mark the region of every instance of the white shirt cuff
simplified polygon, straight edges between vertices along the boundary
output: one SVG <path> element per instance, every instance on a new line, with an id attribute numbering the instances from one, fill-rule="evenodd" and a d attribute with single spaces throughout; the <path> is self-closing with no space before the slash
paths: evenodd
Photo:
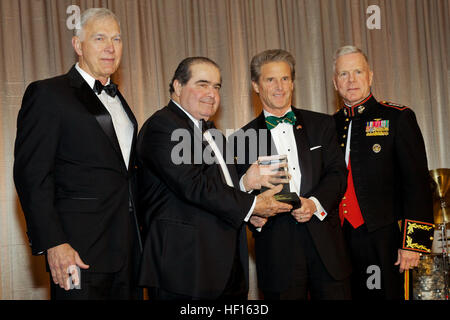
<path id="1" fill-rule="evenodd" d="M 327 215 L 327 213 L 322 206 L 318 200 L 318 199 L 312 196 L 308 198 L 313 201 L 316 207 L 316 211 L 314 213 L 319 220 L 322 221 L 324 220 Z"/>
<path id="2" fill-rule="evenodd" d="M 244 178 L 246 174 L 244 174 L 241 178 L 239 182 L 240 190 L 244 192 L 251 193 L 253 192 L 253 189 L 247 191 L 245 188 L 243 181 Z"/>
<path id="3" fill-rule="evenodd" d="M 245 176 L 245 173 L 241 178 L 239 182 L 240 190 L 244 192 L 246 192 L 245 186 L 244 185 L 243 180 Z"/>
<path id="4" fill-rule="evenodd" d="M 247 215 L 244 220 L 246 222 L 248 222 L 250 218 L 253 213 L 254 207 L 255 209 L 256 201 L 256 195 L 253 202 L 253 203 Z"/>
<path id="5" fill-rule="evenodd" d="M 256 195 L 252 206 L 248 214 L 244 220 L 246 222 L 248 222 L 250 218 L 253 213 L 254 208 L 256 204 Z M 256 228 L 257 231 L 260 232 L 262 228 L 260 227 Z"/>

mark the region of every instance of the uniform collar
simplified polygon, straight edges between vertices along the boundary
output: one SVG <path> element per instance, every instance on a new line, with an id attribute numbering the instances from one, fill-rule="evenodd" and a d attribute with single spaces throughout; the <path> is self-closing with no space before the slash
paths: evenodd
<path id="1" fill-rule="evenodd" d="M 343 111 L 346 117 L 352 118 L 358 116 L 356 115 L 362 114 L 368 110 L 372 104 L 376 103 L 376 101 L 371 92 L 368 97 L 365 98 L 365 99 L 351 107 L 346 105 L 343 106 Z"/>

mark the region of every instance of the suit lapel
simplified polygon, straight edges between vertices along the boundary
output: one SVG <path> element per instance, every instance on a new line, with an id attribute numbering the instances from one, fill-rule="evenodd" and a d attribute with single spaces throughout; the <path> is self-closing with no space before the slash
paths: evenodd
<path id="1" fill-rule="evenodd" d="M 116 135 L 111 116 L 91 88 L 74 67 L 69 72 L 70 84 L 76 88 L 76 93 L 79 99 L 85 107 L 96 119 L 101 128 L 106 135 L 112 146 L 119 158 L 120 162 L 125 170 L 126 169 L 119 143 Z M 125 101 L 120 95 L 122 103 Z M 134 116 L 131 119 L 135 121 Z M 128 104 L 127 107 L 129 109 Z"/>
<path id="2" fill-rule="evenodd" d="M 277 155 L 278 153 L 270 131 L 267 127 L 265 120 L 264 112 L 261 112 L 257 119 L 256 125 L 257 135 L 258 157 L 261 156 Z"/>
<path id="3" fill-rule="evenodd" d="M 301 180 L 300 195 L 303 195 L 307 192 L 311 190 L 312 186 L 312 162 L 310 150 L 310 146 L 302 115 L 298 109 L 291 107 L 296 116 L 296 122 L 293 128 L 296 142 L 298 157 L 301 173 Z"/>
<path id="4" fill-rule="evenodd" d="M 185 128 L 189 129 L 191 133 L 194 137 L 194 139 L 197 139 L 201 141 L 204 147 L 208 146 L 208 143 L 202 138 L 202 134 L 201 130 L 194 125 L 193 121 L 189 118 L 187 114 L 185 113 L 171 100 L 168 105 L 167 107 L 174 113 L 175 113 L 182 122 L 180 125 Z"/>
<path id="5" fill-rule="evenodd" d="M 202 147 L 201 151 L 202 153 L 202 158 L 205 148 L 211 148 L 208 142 L 204 139 L 201 131 L 183 111 L 176 105 L 171 101 L 169 102 L 168 108 L 177 115 L 183 119 L 183 127 L 187 127 L 193 135 L 193 145 L 195 145 L 194 140 L 201 141 Z M 226 162 L 226 156 L 227 142 L 225 137 L 221 134 L 222 140 L 223 138 L 222 150 L 219 149 L 221 152 L 231 177 L 234 187 L 239 188 L 239 182 L 237 173 L 234 165 L 231 165 Z M 223 183 L 226 184 L 226 180 L 223 172 L 218 161 L 215 155 L 217 169 L 219 172 Z M 193 149 L 194 152 L 200 152 L 200 150 Z"/>
<path id="6" fill-rule="evenodd" d="M 227 160 L 228 153 L 232 151 L 229 144 L 228 145 L 228 141 L 226 138 L 223 134 L 221 134 L 223 141 L 223 150 L 222 155 L 223 157 L 227 167 L 234 186 L 234 187 L 239 189 L 239 179 L 234 161 L 234 156 L 231 160 L 234 162 L 230 163 Z M 225 177 L 222 178 L 225 180 Z"/>

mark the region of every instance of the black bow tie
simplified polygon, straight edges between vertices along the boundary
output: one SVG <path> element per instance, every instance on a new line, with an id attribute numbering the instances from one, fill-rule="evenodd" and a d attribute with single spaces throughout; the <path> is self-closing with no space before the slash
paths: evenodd
<path id="1" fill-rule="evenodd" d="M 213 121 L 206 121 L 203 119 L 200 120 L 200 124 L 201 128 L 203 134 L 204 133 L 208 130 L 211 129 L 215 129 L 215 126 Z"/>
<path id="2" fill-rule="evenodd" d="M 102 90 L 103 90 L 109 95 L 114 98 L 117 94 L 117 85 L 111 82 L 108 85 L 104 86 L 102 84 L 99 80 L 96 80 L 94 86 L 94 92 L 98 93 L 96 94 L 101 94 Z"/>

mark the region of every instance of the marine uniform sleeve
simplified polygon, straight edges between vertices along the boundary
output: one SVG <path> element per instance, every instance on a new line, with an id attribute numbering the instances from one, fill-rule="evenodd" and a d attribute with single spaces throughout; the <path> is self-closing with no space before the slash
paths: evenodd
<path id="1" fill-rule="evenodd" d="M 398 118 L 397 131 L 395 139 L 395 144 L 396 160 L 400 169 L 399 176 L 400 193 L 398 196 L 402 197 L 402 206 L 401 210 L 402 224 L 402 240 L 401 249 L 425 253 L 431 253 L 432 237 L 434 231 L 433 218 L 433 209 L 431 185 L 431 178 L 429 174 L 424 141 L 414 113 L 411 109 L 405 107 L 401 110 Z"/>

